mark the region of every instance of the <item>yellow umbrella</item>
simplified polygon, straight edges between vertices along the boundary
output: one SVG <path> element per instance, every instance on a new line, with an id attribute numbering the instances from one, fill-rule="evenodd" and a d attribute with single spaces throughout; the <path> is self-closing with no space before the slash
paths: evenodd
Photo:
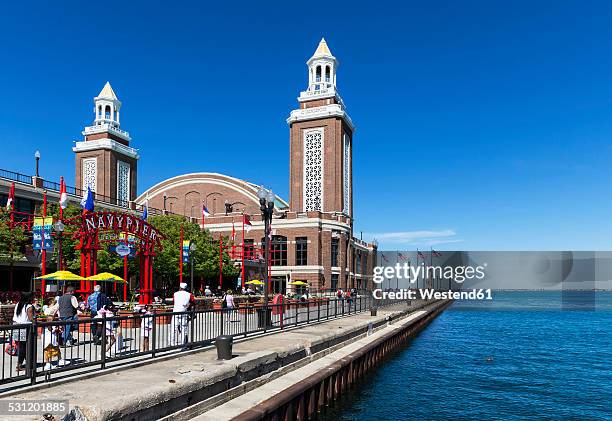
<path id="1" fill-rule="evenodd" d="M 261 281 L 257 280 L 250 280 L 252 281 L 245 282 L 245 284 L 252 285 L 265 285 L 265 283 Z"/>
<path id="2" fill-rule="evenodd" d="M 58 271 L 34 278 L 38 280 L 42 279 L 46 280 L 63 281 L 79 281 L 87 279 L 68 271 Z"/>
<path id="3" fill-rule="evenodd" d="M 112 282 L 125 283 L 124 279 L 114 274 L 106 272 L 104 272 L 85 278 L 85 279 L 89 281 L 106 282 Z"/>
<path id="4" fill-rule="evenodd" d="M 295 282 L 290 282 L 289 285 L 302 286 L 308 286 L 308 283 L 301 281 L 293 281 Z"/>

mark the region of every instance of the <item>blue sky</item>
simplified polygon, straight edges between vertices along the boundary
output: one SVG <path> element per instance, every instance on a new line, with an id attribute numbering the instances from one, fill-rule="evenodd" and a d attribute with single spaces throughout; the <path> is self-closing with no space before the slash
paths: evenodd
<path id="1" fill-rule="evenodd" d="M 490 2 L 324 2 L 315 7 L 312 2 L 105 2 L 6 3 L 0 18 L 2 47 L 0 123 L 0 167 L 32 174 L 34 150 L 42 151 L 41 175 L 52 180 L 64 174 L 72 185 L 74 178 L 72 144 L 93 118 L 93 98 L 109 79 L 122 102 L 122 128 L 131 132 L 134 147 L 140 148 L 139 191 L 169 176 L 196 171 L 218 171 L 269 186 L 288 200 L 288 129 L 285 120 L 307 82 L 306 63 L 323 35 L 339 61 L 338 86 L 357 129 L 354 140 L 355 229 L 366 237 L 377 236 L 383 248 L 415 249 L 432 246 L 442 249 L 507 250 L 610 249 L 612 198 L 610 192 L 612 143 L 612 4 L 605 2 Z"/>

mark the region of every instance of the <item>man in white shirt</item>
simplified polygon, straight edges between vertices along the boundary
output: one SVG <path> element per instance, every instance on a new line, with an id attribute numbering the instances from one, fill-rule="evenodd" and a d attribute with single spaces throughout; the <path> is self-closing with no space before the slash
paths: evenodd
<path id="1" fill-rule="evenodd" d="M 172 318 L 171 325 L 170 346 L 185 344 L 188 338 L 188 314 L 176 314 Z M 174 293 L 173 300 L 174 303 L 173 312 L 178 313 L 184 313 L 189 309 L 191 302 L 191 294 L 186 291 L 187 285 L 186 283 L 180 283 L 178 291 Z"/>

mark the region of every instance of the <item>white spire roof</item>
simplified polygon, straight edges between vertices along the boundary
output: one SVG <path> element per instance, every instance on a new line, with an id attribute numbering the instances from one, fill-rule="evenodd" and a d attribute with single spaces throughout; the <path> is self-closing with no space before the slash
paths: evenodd
<path id="1" fill-rule="evenodd" d="M 105 98 L 113 100 L 118 100 L 118 99 L 110 84 L 111 83 L 107 81 L 103 88 L 100 92 L 98 96 L 98 98 Z"/>
<path id="2" fill-rule="evenodd" d="M 314 57 L 330 56 L 334 57 L 333 56 L 324 38 L 322 38 L 313 56 Z"/>

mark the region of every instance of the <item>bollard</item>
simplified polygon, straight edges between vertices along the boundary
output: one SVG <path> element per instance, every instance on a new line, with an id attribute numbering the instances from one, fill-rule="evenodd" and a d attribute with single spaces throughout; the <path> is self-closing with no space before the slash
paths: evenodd
<path id="1" fill-rule="evenodd" d="M 215 340 L 215 345 L 217 349 L 218 359 L 221 360 L 230 360 L 232 357 L 232 353 L 233 337 L 228 335 L 218 336 Z"/>
<path id="2" fill-rule="evenodd" d="M 258 308 L 257 311 L 258 329 L 263 329 L 268 328 L 272 326 L 271 315 L 271 308 Z"/>
<path id="3" fill-rule="evenodd" d="M 371 316 L 377 316 L 377 307 L 371 307 Z"/>

